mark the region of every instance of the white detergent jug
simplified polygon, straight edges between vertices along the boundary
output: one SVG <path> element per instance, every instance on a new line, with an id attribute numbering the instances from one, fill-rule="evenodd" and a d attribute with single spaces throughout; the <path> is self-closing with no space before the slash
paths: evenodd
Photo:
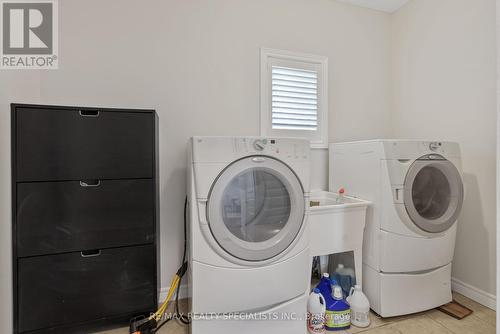
<path id="1" fill-rule="evenodd" d="M 370 322 L 369 314 L 370 310 L 370 306 L 369 301 L 363 292 L 359 285 L 355 285 L 350 291 L 347 301 L 350 305 L 351 309 L 351 322 L 353 326 L 360 327 L 365 327 L 369 326 Z"/>
<path id="2" fill-rule="evenodd" d="M 309 297 L 308 302 L 307 308 L 308 312 L 307 317 L 307 326 L 309 333 L 314 334 L 324 334 L 326 330 L 325 329 L 325 324 L 326 304 L 325 300 L 319 289 L 315 288 Z"/>

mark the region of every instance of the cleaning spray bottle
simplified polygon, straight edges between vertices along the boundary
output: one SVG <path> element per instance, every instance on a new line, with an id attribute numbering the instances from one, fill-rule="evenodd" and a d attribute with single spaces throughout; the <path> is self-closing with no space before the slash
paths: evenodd
<path id="1" fill-rule="evenodd" d="M 325 327 L 327 331 L 336 331 L 345 330 L 350 328 L 350 318 L 351 312 L 349 304 L 344 300 L 343 295 L 342 288 L 337 284 L 335 280 L 332 280 L 332 289 L 333 291 L 331 297 L 327 299 L 326 311 L 326 315 L 325 317 L 326 323 Z"/>

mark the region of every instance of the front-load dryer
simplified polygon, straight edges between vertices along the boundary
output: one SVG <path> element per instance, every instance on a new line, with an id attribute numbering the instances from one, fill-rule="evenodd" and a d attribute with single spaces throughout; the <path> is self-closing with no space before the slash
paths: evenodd
<path id="1" fill-rule="evenodd" d="M 189 268 L 188 272 L 192 319 L 191 332 L 195 334 L 228 333 L 268 333 L 285 332 L 301 334 L 305 332 L 305 321 L 296 320 L 304 317 L 309 286 L 309 256 L 307 218 L 307 199 L 309 195 L 310 153 L 309 142 L 301 139 L 241 137 L 193 137 L 189 143 L 188 184 L 189 222 Z M 252 317 L 262 319 L 270 321 L 253 321 Z"/>
<path id="2" fill-rule="evenodd" d="M 387 317 L 418 312 L 433 308 L 451 301 L 451 263 L 453 258 L 456 234 L 456 221 L 462 207 L 464 195 L 459 144 L 449 142 L 400 140 L 374 140 L 368 141 L 330 144 L 330 190 L 345 187 L 347 194 L 374 202 L 367 214 L 367 221 L 364 233 L 363 250 L 363 287 L 371 303 L 373 310 L 382 316 Z"/>

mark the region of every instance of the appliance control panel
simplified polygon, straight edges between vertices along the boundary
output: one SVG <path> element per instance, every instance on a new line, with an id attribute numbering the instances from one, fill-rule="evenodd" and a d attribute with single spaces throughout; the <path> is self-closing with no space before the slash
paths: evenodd
<path id="1" fill-rule="evenodd" d="M 236 153 L 245 155 L 254 154 L 259 154 L 273 156 L 282 159 L 305 160 L 309 159 L 309 142 L 304 140 L 297 139 L 277 138 L 234 138 Z"/>
<path id="2" fill-rule="evenodd" d="M 406 159 L 417 159 L 423 156 L 441 156 L 447 159 L 450 157 L 460 157 L 460 151 L 458 143 L 445 141 L 417 140 L 389 140 L 384 142 L 384 146 L 385 154 L 387 159 L 397 159 L 401 160 Z"/>
<path id="3" fill-rule="evenodd" d="M 246 156 L 259 155 L 274 157 L 280 160 L 285 160 L 291 162 L 309 162 L 310 154 L 310 142 L 304 139 L 284 138 L 256 137 L 194 137 L 191 139 L 192 145 L 192 154 L 193 162 L 230 162 L 242 158 Z"/>
<path id="4" fill-rule="evenodd" d="M 445 147 L 446 147 L 445 143 L 440 141 L 421 141 L 419 147 L 420 145 L 420 151 L 423 153 L 431 153 L 442 154 L 446 153 L 445 151 Z"/>

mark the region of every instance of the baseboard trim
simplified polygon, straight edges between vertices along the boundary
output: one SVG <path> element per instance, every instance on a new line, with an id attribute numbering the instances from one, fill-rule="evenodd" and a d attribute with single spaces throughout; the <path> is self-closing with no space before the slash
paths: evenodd
<path id="1" fill-rule="evenodd" d="M 493 310 L 496 310 L 496 296 L 459 280 L 455 278 L 451 278 L 451 284 L 452 290 L 465 296 Z"/>
<path id="2" fill-rule="evenodd" d="M 186 284 L 182 284 L 180 287 L 179 294 L 179 299 L 189 298 L 188 297 L 188 288 Z M 160 290 L 159 299 L 159 303 L 162 303 L 166 298 L 170 287 L 162 287 Z M 174 292 L 172 299 L 173 301 L 176 297 L 176 292 Z"/>

